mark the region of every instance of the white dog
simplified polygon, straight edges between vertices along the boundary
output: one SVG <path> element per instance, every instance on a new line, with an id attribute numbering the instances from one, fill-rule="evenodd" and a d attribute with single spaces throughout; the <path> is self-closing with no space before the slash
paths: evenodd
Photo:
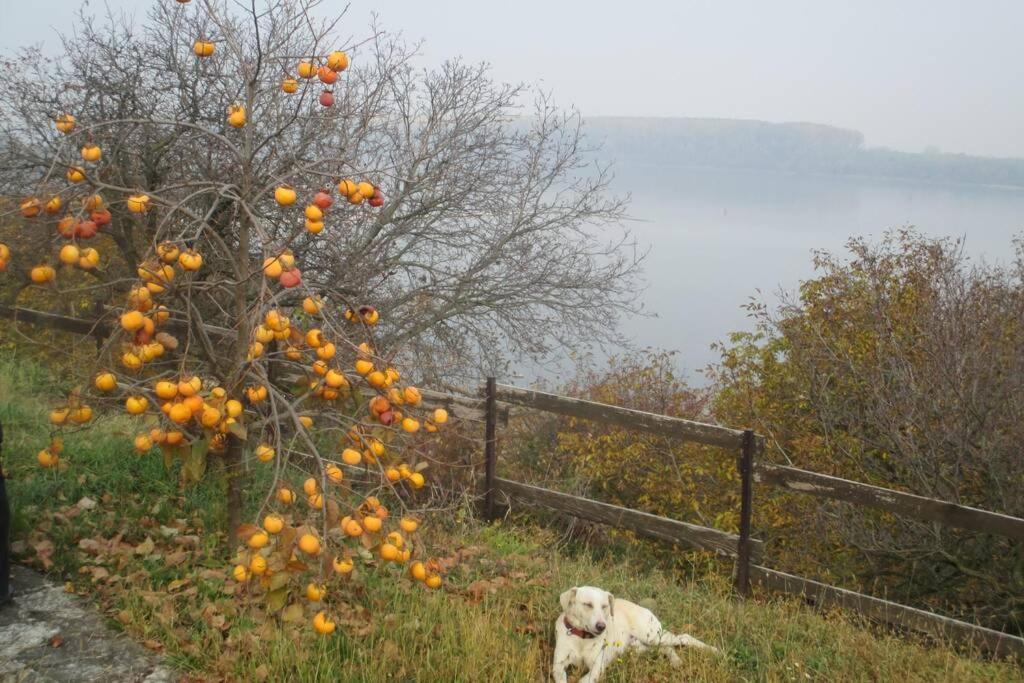
<path id="1" fill-rule="evenodd" d="M 682 662 L 673 648 L 677 646 L 691 646 L 718 653 L 717 649 L 687 635 L 677 635 L 664 630 L 658 618 L 649 610 L 626 600 L 617 599 L 609 592 L 599 588 L 585 586 L 572 588 L 562 593 L 560 600 L 563 611 L 555 625 L 556 635 L 552 676 L 557 683 L 565 683 L 567 679 L 566 669 L 570 666 L 581 666 L 588 670 L 579 683 L 595 683 L 599 681 L 606 667 L 630 647 L 642 651 L 650 648 L 659 648 L 675 666 Z"/>

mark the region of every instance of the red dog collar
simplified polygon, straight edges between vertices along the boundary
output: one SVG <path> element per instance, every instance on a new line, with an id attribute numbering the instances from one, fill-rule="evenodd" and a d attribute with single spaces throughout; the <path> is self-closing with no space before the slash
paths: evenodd
<path id="1" fill-rule="evenodd" d="M 596 635 L 587 631 L 572 626 L 567 617 L 565 617 L 563 622 L 567 630 L 568 634 L 587 639 L 591 639 L 596 637 Z"/>

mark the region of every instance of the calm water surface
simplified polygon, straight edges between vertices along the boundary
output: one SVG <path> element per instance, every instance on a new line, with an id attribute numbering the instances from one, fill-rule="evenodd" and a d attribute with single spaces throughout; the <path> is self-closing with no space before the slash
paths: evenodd
<path id="1" fill-rule="evenodd" d="M 839 253 L 851 235 L 879 238 L 887 229 L 913 225 L 927 235 L 965 237 L 967 253 L 974 259 L 1001 263 L 1012 257 L 1012 238 L 1024 232 L 1024 190 L 932 185 L 887 180 L 787 175 L 741 171 L 664 168 L 618 164 L 615 183 L 634 195 L 630 213 L 637 220 L 630 225 L 642 248 L 650 248 L 645 267 L 644 305 L 658 317 L 624 320 L 625 329 L 635 344 L 678 351 L 679 364 L 696 384 L 702 382 L 700 370 L 717 357 L 708 346 L 733 331 L 752 327 L 741 305 L 757 294 L 773 303 L 780 288 L 792 291 L 801 280 L 812 276 L 811 251 L 819 248 Z M 558 373 L 523 367 L 523 381 L 537 377 L 557 381 Z"/>

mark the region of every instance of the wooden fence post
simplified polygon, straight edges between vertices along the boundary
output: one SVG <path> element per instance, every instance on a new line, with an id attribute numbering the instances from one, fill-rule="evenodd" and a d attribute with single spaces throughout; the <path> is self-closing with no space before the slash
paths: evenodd
<path id="1" fill-rule="evenodd" d="M 496 399 L 496 379 L 489 376 L 486 380 L 485 397 L 486 401 L 485 406 L 485 492 L 484 513 L 486 521 L 491 522 L 495 517 L 495 500 L 496 450 L 496 422 L 497 418 Z"/>
<path id="2" fill-rule="evenodd" d="M 740 525 L 734 581 L 734 587 L 738 594 L 744 597 L 748 596 L 750 591 L 749 573 L 750 569 L 750 542 L 752 507 L 753 458 L 755 449 L 755 433 L 751 430 L 744 430 L 742 446 L 739 462 L 739 471 L 741 479 L 741 500 Z"/>

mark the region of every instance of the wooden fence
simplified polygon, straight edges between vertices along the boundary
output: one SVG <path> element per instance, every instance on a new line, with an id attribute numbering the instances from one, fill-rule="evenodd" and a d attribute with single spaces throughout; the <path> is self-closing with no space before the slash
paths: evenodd
<path id="1" fill-rule="evenodd" d="M 749 430 L 738 430 L 500 384 L 490 377 L 482 390 L 485 408 L 485 470 L 481 485 L 487 519 L 495 518 L 496 495 L 630 531 L 652 538 L 711 551 L 734 559 L 734 587 L 741 596 L 749 595 L 751 586 L 801 596 L 820 606 L 841 606 L 886 624 L 973 646 L 993 655 L 1024 657 L 1024 639 L 1019 637 L 955 619 L 774 570 L 759 564 L 764 553 L 763 543 L 751 537 L 754 484 L 777 486 L 791 492 L 837 500 L 948 526 L 1024 540 L 1024 519 L 1018 518 L 794 468 L 756 461 L 763 451 L 764 439 Z M 497 477 L 497 418 L 502 404 L 584 419 L 736 451 L 741 488 L 740 530 L 738 535 Z"/>
<path id="2" fill-rule="evenodd" d="M 759 564 L 764 553 L 763 543 L 751 537 L 754 483 L 776 486 L 793 492 L 842 501 L 938 524 L 1024 540 L 1024 519 L 1000 514 L 785 466 L 758 462 L 765 440 L 750 430 L 739 430 L 500 384 L 489 377 L 478 398 L 424 390 L 424 403 L 449 409 L 455 416 L 485 422 L 484 456 L 485 468 L 481 491 L 486 518 L 494 519 L 497 495 L 630 531 L 651 538 L 714 552 L 734 559 L 734 587 L 741 596 L 748 596 L 752 585 L 803 597 L 823 606 L 836 604 L 885 623 L 974 646 L 993 655 L 1024 657 L 1024 639 L 973 624 L 774 570 Z M 497 423 L 508 423 L 510 405 L 584 419 L 736 451 L 741 485 L 740 527 L 738 535 L 497 477 Z M 101 339 L 111 332 L 102 322 L 1 305 L 0 316 Z M 208 328 L 208 334 L 228 334 L 227 330 Z"/>

